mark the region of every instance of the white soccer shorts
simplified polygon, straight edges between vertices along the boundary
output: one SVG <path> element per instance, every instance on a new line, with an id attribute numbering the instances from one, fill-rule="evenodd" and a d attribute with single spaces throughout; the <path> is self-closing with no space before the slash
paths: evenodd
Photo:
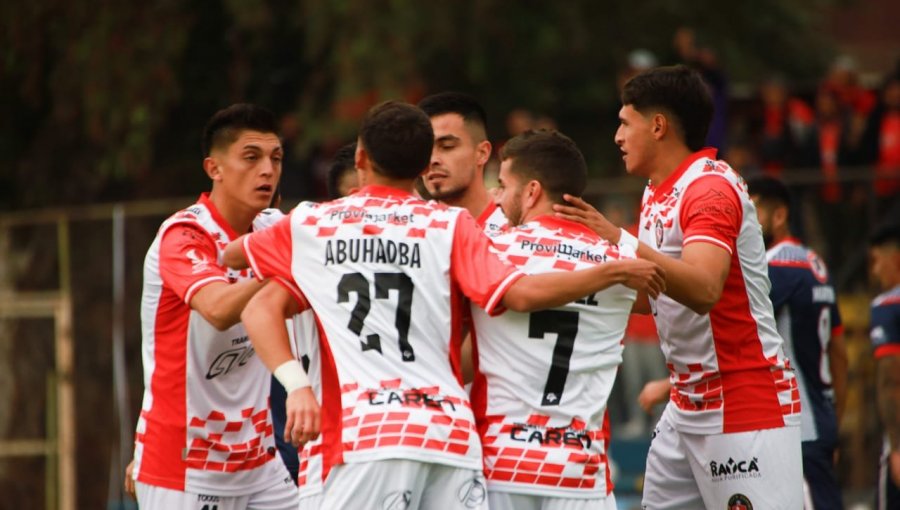
<path id="1" fill-rule="evenodd" d="M 488 491 L 490 510 L 617 510 L 616 500 L 612 493 L 605 498 L 600 499 L 596 498 L 592 499 L 572 498 L 548 497 L 493 491 Z"/>
<path id="2" fill-rule="evenodd" d="M 729 508 L 779 510 L 801 510 L 803 506 L 803 477 L 800 432 L 800 427 L 786 427 L 746 432 L 710 435 L 681 433 L 675 430 L 668 418 L 668 411 L 664 413 L 655 430 L 648 455 L 642 504 L 642 509 L 653 510 L 661 509 L 672 510 L 677 509 L 694 510 L 698 508 Z"/>
<path id="3" fill-rule="evenodd" d="M 397 459 L 338 465 L 333 468 L 326 479 L 322 509 L 353 509 L 376 508 L 383 510 L 441 509 L 446 510 L 487 510 L 488 506 L 484 476 L 480 470 L 457 468 L 439 464 Z"/>
<path id="4" fill-rule="evenodd" d="M 143 510 L 170 510 L 174 509 L 187 510 L 297 510 L 298 498 L 296 487 L 286 474 L 284 479 L 277 481 L 265 489 L 250 495 L 238 496 L 221 496 L 213 494 L 199 494 L 184 492 L 137 482 L 135 486 L 139 507 Z"/>

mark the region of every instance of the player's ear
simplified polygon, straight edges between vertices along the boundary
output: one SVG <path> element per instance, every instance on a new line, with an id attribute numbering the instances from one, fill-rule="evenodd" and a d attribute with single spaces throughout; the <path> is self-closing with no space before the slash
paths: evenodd
<path id="1" fill-rule="evenodd" d="M 656 113 L 653 117 L 651 122 L 652 126 L 651 129 L 654 139 L 659 140 L 664 136 L 668 129 L 668 119 L 661 113 Z"/>
<path id="2" fill-rule="evenodd" d="M 203 166 L 204 170 L 212 181 L 221 181 L 221 172 L 220 167 L 216 159 L 211 156 L 207 156 L 203 161 Z"/>
<path id="3" fill-rule="evenodd" d="M 786 206 L 780 206 L 776 207 L 772 213 L 772 220 L 775 226 L 781 227 L 788 224 L 788 210 Z"/>
<path id="4" fill-rule="evenodd" d="M 487 140 L 483 140 L 476 145 L 476 161 L 478 165 L 485 165 L 489 159 L 492 151 L 492 147 L 491 143 Z"/>
<path id="5" fill-rule="evenodd" d="M 524 201 L 528 208 L 532 208 L 536 205 L 543 193 L 542 185 L 539 181 L 534 179 L 529 181 L 526 185 Z"/>

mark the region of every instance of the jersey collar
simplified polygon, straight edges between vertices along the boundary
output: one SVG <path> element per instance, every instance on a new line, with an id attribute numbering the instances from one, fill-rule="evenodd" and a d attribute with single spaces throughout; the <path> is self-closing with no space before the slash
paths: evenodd
<path id="1" fill-rule="evenodd" d="M 482 212 L 476 220 L 476 222 L 480 227 L 484 227 L 487 221 L 496 210 L 498 207 L 495 202 L 491 201 L 488 205 Z"/>
<path id="2" fill-rule="evenodd" d="M 220 213 L 213 202 L 209 199 L 209 192 L 202 192 L 197 202 L 205 206 L 210 213 L 213 220 L 223 229 L 229 240 L 233 240 L 239 237 L 231 226 Z"/>
<path id="3" fill-rule="evenodd" d="M 774 253 L 774 251 L 783 245 L 799 246 L 803 245 L 802 244 L 799 239 L 792 236 L 787 236 L 774 244 L 766 250 L 766 253 Z"/>
<path id="4" fill-rule="evenodd" d="M 659 186 L 654 189 L 653 184 L 648 184 L 654 193 L 654 201 L 661 199 L 667 195 L 671 191 L 675 184 L 693 163 L 702 158 L 716 159 L 717 149 L 709 147 L 688 155 L 676 168 L 673 173 L 668 176 Z"/>

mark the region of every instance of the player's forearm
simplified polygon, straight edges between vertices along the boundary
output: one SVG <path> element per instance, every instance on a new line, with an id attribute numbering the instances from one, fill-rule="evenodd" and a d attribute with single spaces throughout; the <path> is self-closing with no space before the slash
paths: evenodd
<path id="1" fill-rule="evenodd" d="M 545 273 L 525 276 L 516 281 L 508 290 L 504 296 L 503 303 L 508 309 L 519 312 L 528 312 L 561 306 L 614 285 L 625 281 L 625 277 L 614 263 L 607 263 L 583 270 L 578 271 Z"/>
<path id="2" fill-rule="evenodd" d="M 889 439 L 891 449 L 895 451 L 900 450 L 900 356 L 894 355 L 889 355 L 877 360 L 876 365 L 876 388 L 878 409 L 884 427 Z"/>
<path id="3" fill-rule="evenodd" d="M 640 257 L 658 264 L 666 271 L 666 295 L 689 308 L 696 313 L 701 315 L 709 312 L 721 296 L 723 287 L 724 279 L 712 272 L 709 268 L 676 259 L 659 252 L 644 243 L 640 243 L 638 253 Z"/>
<path id="4" fill-rule="evenodd" d="M 263 282 L 252 280 L 245 280 L 233 284 L 223 283 L 212 283 L 199 290 L 191 300 L 191 307 L 197 311 L 211 324 L 220 331 L 227 329 L 241 321 L 241 313 L 247 303 L 259 289 L 263 287 Z"/>
<path id="5" fill-rule="evenodd" d="M 236 269 L 246 269 L 249 265 L 244 252 L 243 247 L 244 236 L 242 236 L 227 245 L 223 253 L 223 264 L 228 267 Z"/>
<path id="6" fill-rule="evenodd" d="M 284 314 L 282 310 L 267 305 L 264 300 L 260 301 L 253 299 L 247 305 L 242 313 L 241 318 L 257 356 L 271 372 L 286 362 L 294 359 L 290 346 L 290 341 L 286 326 Z"/>
<path id="7" fill-rule="evenodd" d="M 838 425 L 840 425 L 846 404 L 847 385 L 848 359 L 843 335 L 836 335 L 831 340 L 828 346 L 829 366 L 832 378 L 832 387 L 834 394 L 836 416 Z"/>

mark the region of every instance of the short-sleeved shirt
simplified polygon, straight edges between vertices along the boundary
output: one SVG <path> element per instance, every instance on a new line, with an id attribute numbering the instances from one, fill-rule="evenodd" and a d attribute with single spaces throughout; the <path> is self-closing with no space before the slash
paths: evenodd
<path id="1" fill-rule="evenodd" d="M 508 220 L 502 210 L 495 202 L 491 201 L 489 204 L 476 219 L 477 222 L 489 236 L 499 232 L 508 226 Z"/>
<path id="2" fill-rule="evenodd" d="M 842 332 L 841 318 L 837 306 L 835 289 L 830 279 L 826 266 L 816 253 L 793 238 L 787 238 L 771 247 L 766 254 L 771 285 L 770 296 L 773 304 L 778 332 L 785 341 L 785 351 L 795 368 L 801 400 L 801 437 L 803 441 L 823 440 L 833 445 L 837 440 L 837 422 L 833 399 L 832 381 L 828 354 L 828 347 L 832 338 Z"/>
<path id="3" fill-rule="evenodd" d="M 721 297 L 708 314 L 700 315 L 665 294 L 650 301 L 673 386 L 670 402 L 673 423 L 682 433 L 709 434 L 749 431 L 800 424 L 800 399 L 793 371 L 783 352 L 783 341 L 776 330 L 761 229 L 743 181 L 725 162 L 715 160 L 715 149 L 707 149 L 691 155 L 667 178 L 657 186 L 649 183 L 643 196 L 638 239 L 665 255 L 680 260 L 684 246 L 698 242 L 714 244 L 730 254 L 730 266 Z"/>
<path id="4" fill-rule="evenodd" d="M 870 337 L 874 351 L 874 355 L 876 359 L 894 355 L 900 355 L 900 284 L 892 289 L 877 296 L 871 304 Z"/>
<path id="5" fill-rule="evenodd" d="M 251 278 L 250 272 L 226 269 L 220 264 L 222 249 L 237 235 L 216 209 L 206 193 L 197 203 L 175 214 L 163 223 L 145 258 L 143 292 L 141 304 L 142 346 L 145 391 L 135 439 L 135 479 L 143 483 L 180 491 L 235 496 L 250 494 L 269 486 L 285 474 L 279 462 L 269 463 L 276 458 L 268 407 L 269 373 L 256 356 L 242 323 L 220 332 L 189 306 L 191 299 L 204 286 L 214 282 L 231 283 Z M 254 220 L 253 229 L 264 228 L 283 215 L 278 210 L 266 210 Z"/>
<path id="6" fill-rule="evenodd" d="M 498 317 L 489 317 L 483 310 L 472 308 L 477 338 L 478 361 L 472 396 L 484 448 L 486 476 L 489 490 L 560 498 L 601 498 L 612 492 L 606 447 L 610 436 L 606 405 L 622 355 L 624 330 L 637 292 L 621 285 L 616 285 L 561 307 L 529 313 L 507 312 Z M 506 230 L 492 238 L 494 248 L 503 259 L 529 274 L 578 270 L 619 259 L 636 258 L 632 249 L 609 244 L 583 225 L 550 216 L 540 216 L 525 224 Z"/>
<path id="7" fill-rule="evenodd" d="M 245 237 L 244 252 L 258 278 L 277 276 L 293 279 L 309 301 L 321 326 L 322 394 L 322 440 L 324 477 L 333 464 L 403 458 L 470 469 L 482 469 L 482 454 L 469 399 L 462 386 L 459 365 L 463 295 L 492 314 L 501 311 L 502 296 L 522 274 L 489 251 L 490 242 L 466 210 L 418 199 L 404 190 L 381 186 L 368 186 L 353 195 L 323 204 L 303 202 L 273 228 Z"/>

